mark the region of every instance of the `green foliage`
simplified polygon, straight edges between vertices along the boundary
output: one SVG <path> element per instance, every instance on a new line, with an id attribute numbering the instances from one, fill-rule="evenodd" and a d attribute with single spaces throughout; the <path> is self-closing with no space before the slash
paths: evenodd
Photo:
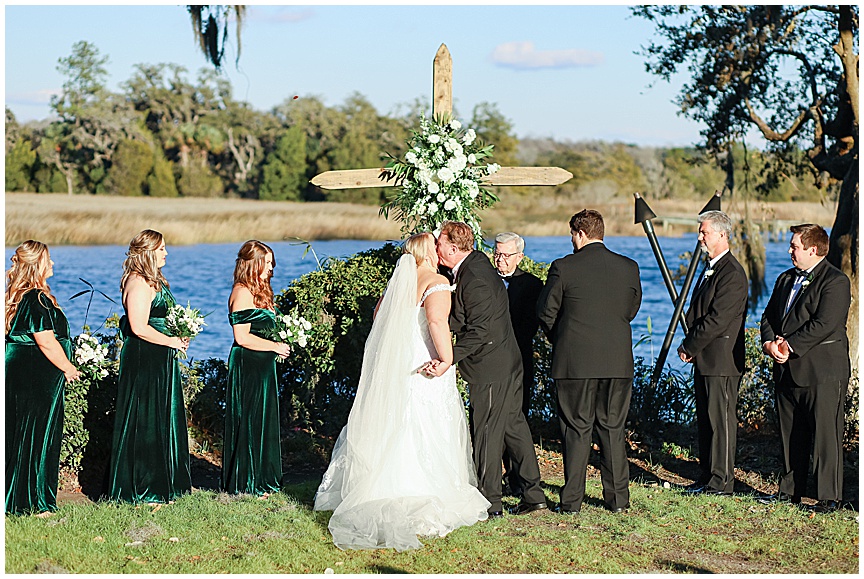
<path id="1" fill-rule="evenodd" d="M 304 426 L 323 433 L 338 434 L 347 419 L 359 379 L 365 341 L 371 326 L 374 307 L 385 289 L 401 250 L 392 243 L 383 247 L 362 252 L 346 259 L 329 259 L 320 270 L 311 272 L 297 279 L 277 296 L 277 305 L 282 312 L 297 312 L 312 323 L 312 336 L 305 348 L 295 348 L 293 353 L 280 368 L 280 405 L 283 427 Z"/>
<path id="2" fill-rule="evenodd" d="M 282 136 L 278 139 L 275 150 L 268 155 L 263 168 L 263 177 L 258 197 L 263 200 L 282 200 L 299 201 L 303 199 L 303 193 L 307 185 L 307 180 L 305 176 L 306 166 L 306 135 L 303 131 L 302 127 L 295 125 L 286 130 Z"/>
<path id="3" fill-rule="evenodd" d="M 191 365 L 181 364 L 181 372 L 184 384 L 184 394 L 190 425 L 205 436 L 206 440 L 220 448 L 224 431 L 225 411 L 225 400 L 228 378 L 228 367 L 225 361 L 213 358 L 202 361 L 194 361 Z"/>
<path id="4" fill-rule="evenodd" d="M 146 181 L 148 194 L 152 197 L 176 197 L 180 195 L 175 182 L 173 170 L 173 164 L 165 158 L 162 150 L 157 148 L 154 152 L 152 172 L 147 177 Z"/>
<path id="5" fill-rule="evenodd" d="M 178 185 L 179 192 L 184 196 L 189 197 L 217 197 L 222 195 L 224 188 L 222 183 L 218 176 L 214 175 L 208 166 L 203 166 L 197 163 L 193 163 L 182 169 Z"/>
<path id="6" fill-rule="evenodd" d="M 123 139 L 118 144 L 114 153 L 112 165 L 107 177 L 106 189 L 109 193 L 126 196 L 138 196 L 143 194 L 143 190 L 154 163 L 154 155 L 150 146 L 140 140 Z"/>
<path id="7" fill-rule="evenodd" d="M 745 371 L 740 384 L 736 411 L 739 423 L 747 430 L 756 430 L 768 427 L 776 428 L 777 422 L 774 387 L 772 374 L 773 362 L 762 350 L 759 328 L 745 328 Z"/>
<path id="8" fill-rule="evenodd" d="M 13 192 L 32 191 L 31 178 L 31 173 L 37 157 L 36 151 L 32 148 L 30 139 L 18 139 L 7 153 L 5 159 L 5 190 Z"/>

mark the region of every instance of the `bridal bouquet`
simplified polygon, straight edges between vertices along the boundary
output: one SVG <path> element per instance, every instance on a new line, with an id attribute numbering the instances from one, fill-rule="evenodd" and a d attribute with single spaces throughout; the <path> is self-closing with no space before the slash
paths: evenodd
<path id="1" fill-rule="evenodd" d="M 308 333 L 312 328 L 311 323 L 301 316 L 295 316 L 288 314 L 283 315 L 278 313 L 275 317 L 275 327 L 268 332 L 268 338 L 275 342 L 292 344 L 296 344 L 302 348 L 306 346 L 310 334 Z"/>
<path id="2" fill-rule="evenodd" d="M 492 156 L 493 145 L 484 146 L 478 142 L 474 129 L 465 129 L 458 120 L 441 117 L 431 121 L 423 115 L 420 120 L 420 131 L 414 131 L 408 142 L 409 149 L 401 160 L 388 154 L 391 160 L 386 167 L 388 179 L 396 178 L 397 194 L 382 206 L 381 212 L 386 218 L 392 209 L 403 223 L 402 231 L 406 234 L 422 231 L 438 231 L 443 221 L 463 221 L 470 226 L 477 239 L 483 239 L 477 212 L 494 204 L 499 199 L 483 187 L 485 178 L 499 170 L 499 164 L 481 162 Z"/>
<path id="3" fill-rule="evenodd" d="M 89 383 L 93 383 L 108 375 L 111 362 L 108 358 L 108 347 L 100 343 L 98 339 L 88 333 L 81 333 L 73 340 L 74 350 L 73 361 L 76 367 L 82 374 L 82 378 Z"/>
<path id="4" fill-rule="evenodd" d="M 166 315 L 166 328 L 171 336 L 191 339 L 197 336 L 203 329 L 206 324 L 200 310 L 191 307 L 187 301 L 187 306 L 174 305 L 168 311 Z M 187 354 L 180 349 L 177 353 L 180 358 L 187 359 Z"/>

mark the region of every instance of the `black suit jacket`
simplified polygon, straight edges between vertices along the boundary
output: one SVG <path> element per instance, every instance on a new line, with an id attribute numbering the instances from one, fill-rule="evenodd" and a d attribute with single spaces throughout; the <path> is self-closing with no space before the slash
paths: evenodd
<path id="1" fill-rule="evenodd" d="M 553 345 L 552 379 L 633 378 L 632 332 L 630 325 L 641 305 L 642 292 L 638 266 L 635 261 L 611 251 L 601 243 L 590 243 L 577 252 L 554 261 L 550 268 L 546 283 L 538 302 L 538 315 L 541 326 Z"/>
<path id="2" fill-rule="evenodd" d="M 744 330 L 748 291 L 747 277 L 741 265 L 731 253 L 727 252 L 715 264 L 712 275 L 704 279 L 700 286 L 694 291 L 686 318 L 689 330 L 682 344 L 686 352 L 693 357 L 696 370 L 706 376 L 741 376 L 745 368 L 745 335 Z"/>
<path id="3" fill-rule="evenodd" d="M 539 327 L 539 320 L 537 316 L 537 304 L 539 296 L 543 288 L 543 282 L 534 275 L 517 268 L 508 279 L 507 291 L 508 295 L 510 316 L 516 340 L 523 358 L 531 357 L 533 349 L 533 339 Z"/>
<path id="4" fill-rule="evenodd" d="M 484 384 L 510 380 L 521 367 L 521 358 L 510 319 L 507 292 L 499 275 L 492 265 L 487 255 L 475 250 L 466 257 L 457 271 L 450 318 L 450 327 L 456 338 L 454 349 L 454 364 L 458 363 L 460 372 L 467 383 Z"/>
<path id="5" fill-rule="evenodd" d="M 785 306 L 796 277 L 794 268 L 783 272 L 778 278 L 761 320 L 761 342 L 772 341 L 779 335 L 785 338 L 793 351 L 785 364 L 774 364 L 774 381 L 778 384 L 784 372 L 789 372 L 794 383 L 799 386 L 812 386 L 835 380 L 848 381 L 850 374 L 850 363 L 846 330 L 846 322 L 851 300 L 849 277 L 824 259 L 812 270 L 813 280 L 799 291 L 787 314 L 783 315 Z"/>

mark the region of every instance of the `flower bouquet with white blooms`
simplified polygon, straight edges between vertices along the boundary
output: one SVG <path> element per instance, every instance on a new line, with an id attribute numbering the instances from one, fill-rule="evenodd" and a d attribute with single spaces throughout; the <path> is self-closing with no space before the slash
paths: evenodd
<path id="1" fill-rule="evenodd" d="M 73 362 L 81 374 L 83 379 L 90 383 L 98 382 L 102 378 L 108 377 L 111 362 L 108 358 L 108 347 L 100 343 L 97 338 L 85 332 L 76 336 L 73 342 L 74 348 Z"/>
<path id="2" fill-rule="evenodd" d="M 409 148 L 402 161 L 388 154 L 391 160 L 386 167 L 388 179 L 396 178 L 397 193 L 382 206 L 381 212 L 386 218 L 392 209 L 403 223 L 402 232 L 408 234 L 423 230 L 437 232 L 444 221 L 463 221 L 470 226 L 477 239 L 483 239 L 476 211 L 492 206 L 499 199 L 484 187 L 484 179 L 501 168 L 498 164 L 481 162 L 492 155 L 493 145 L 484 146 L 479 142 L 473 129 L 465 129 L 458 120 L 439 117 L 432 121 L 421 115 L 420 130 L 414 132 L 408 143 Z"/>
<path id="3" fill-rule="evenodd" d="M 289 314 L 280 314 L 277 312 L 275 319 L 275 326 L 268 333 L 268 338 L 275 342 L 281 343 L 296 344 L 302 348 L 306 347 L 310 331 L 312 327 L 311 323 L 301 316 L 297 316 Z"/>
<path id="4" fill-rule="evenodd" d="M 206 324 L 204 319 L 205 317 L 199 310 L 191 307 L 187 301 L 187 306 L 175 305 L 170 308 L 167 313 L 165 319 L 166 327 L 170 336 L 193 339 L 201 332 Z M 187 354 L 183 351 L 178 349 L 177 354 L 182 359 L 187 359 Z"/>

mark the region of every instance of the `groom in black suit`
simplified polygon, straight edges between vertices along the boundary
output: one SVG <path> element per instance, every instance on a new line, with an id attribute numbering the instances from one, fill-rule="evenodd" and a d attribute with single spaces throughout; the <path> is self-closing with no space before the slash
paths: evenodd
<path id="1" fill-rule="evenodd" d="M 553 345 L 552 375 L 557 389 L 559 420 L 564 441 L 564 460 L 565 482 L 560 494 L 560 513 L 579 513 L 584 498 L 587 466 L 592 446 L 592 430 L 596 428 L 600 445 L 600 465 L 604 501 L 609 510 L 620 513 L 629 507 L 629 464 L 627 460 L 624 430 L 629 408 L 634 372 L 631 323 L 640 308 L 642 293 L 638 266 L 635 261 L 611 251 L 603 245 L 604 225 L 600 212 L 584 210 L 571 217 L 570 226 L 574 254 L 553 261 L 538 303 L 538 314 L 541 326 Z"/>
<path id="2" fill-rule="evenodd" d="M 469 225 L 459 222 L 444 222 L 437 243 L 437 250 L 441 263 L 452 270 L 456 285 L 450 317 L 450 326 L 457 339 L 452 354 L 462 376 L 468 384 L 470 401 L 470 419 L 475 465 L 478 470 L 479 489 L 491 504 L 489 512 L 491 518 L 502 515 L 502 456 L 505 446 L 523 486 L 523 499 L 513 513 L 521 514 L 547 508 L 545 497 L 540 485 L 540 473 L 528 424 L 522 413 L 522 360 L 510 320 L 506 288 L 485 253 L 473 250 L 474 237 Z M 425 371 L 436 376 L 447 369 L 433 361 L 426 365 Z"/>
<path id="3" fill-rule="evenodd" d="M 737 423 L 736 408 L 740 381 L 745 368 L 745 337 L 744 330 L 748 291 L 747 277 L 741 265 L 730 251 L 729 242 L 732 231 L 732 220 L 722 211 L 707 211 L 699 216 L 699 242 L 709 259 L 693 293 L 686 319 L 689 330 L 678 350 L 682 362 L 695 364 L 694 386 L 701 477 L 685 490 L 690 494 L 732 495 L 735 483 L 734 464 L 736 451 Z"/>
<path id="4" fill-rule="evenodd" d="M 842 441 L 844 422 L 844 399 L 850 376 L 850 362 L 846 324 L 851 298 L 849 278 L 825 259 L 830 239 L 822 227 L 812 224 L 791 226 L 792 237 L 789 251 L 794 268 L 786 271 L 779 276 L 761 320 L 761 336 L 764 352 L 775 360 L 773 373 L 784 463 L 777 499 L 798 502 L 806 492 L 811 448 L 817 485 L 817 505 L 812 509 L 818 512 L 829 512 L 838 508 L 842 499 L 843 468 Z"/>

